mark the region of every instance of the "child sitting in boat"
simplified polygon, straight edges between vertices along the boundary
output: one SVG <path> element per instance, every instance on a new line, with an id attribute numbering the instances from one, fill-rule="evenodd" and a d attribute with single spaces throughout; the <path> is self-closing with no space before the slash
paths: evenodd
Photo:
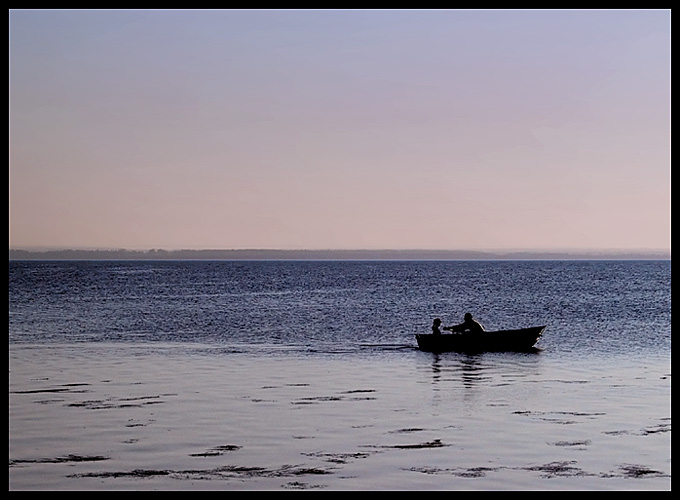
<path id="1" fill-rule="evenodd" d="M 435 318 L 433 322 L 432 329 L 432 333 L 436 335 L 440 335 L 441 333 L 439 326 L 441 325 L 441 319 L 439 318 Z"/>

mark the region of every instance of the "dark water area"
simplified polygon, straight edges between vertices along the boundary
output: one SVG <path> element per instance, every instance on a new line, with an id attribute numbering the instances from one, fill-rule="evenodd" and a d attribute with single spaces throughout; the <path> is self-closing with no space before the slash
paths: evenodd
<path id="1" fill-rule="evenodd" d="M 670 261 L 34 261 L 10 261 L 9 300 L 10 343 L 129 342 L 191 342 L 265 347 L 269 345 L 321 352 L 356 348 L 363 344 L 415 345 L 414 333 L 428 333 L 433 317 L 441 317 L 444 325 L 462 322 L 463 313 L 470 312 L 490 330 L 547 325 L 541 349 L 583 355 L 639 355 L 647 351 L 670 352 L 671 314 Z"/>

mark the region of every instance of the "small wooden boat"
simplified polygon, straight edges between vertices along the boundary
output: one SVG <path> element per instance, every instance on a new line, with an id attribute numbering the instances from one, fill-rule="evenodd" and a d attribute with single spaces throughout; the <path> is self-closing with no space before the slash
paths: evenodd
<path id="1" fill-rule="evenodd" d="M 416 334 L 419 349 L 424 351 L 437 352 L 457 351 L 462 352 L 505 351 L 524 351 L 531 350 L 542 335 L 546 325 L 521 329 L 477 332 L 477 333 L 470 332 L 449 334 Z"/>

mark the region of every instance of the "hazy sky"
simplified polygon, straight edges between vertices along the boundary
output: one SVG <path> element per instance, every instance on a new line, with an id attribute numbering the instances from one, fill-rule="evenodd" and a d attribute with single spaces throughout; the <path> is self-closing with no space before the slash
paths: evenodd
<path id="1" fill-rule="evenodd" d="M 363 10 L 10 10 L 10 247 L 164 248 L 561 249 L 670 249 L 670 10 L 579 11 Z"/>

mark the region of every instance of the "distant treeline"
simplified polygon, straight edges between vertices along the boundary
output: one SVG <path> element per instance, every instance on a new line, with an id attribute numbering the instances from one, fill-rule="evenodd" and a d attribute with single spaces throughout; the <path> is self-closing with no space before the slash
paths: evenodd
<path id="1" fill-rule="evenodd" d="M 615 259 L 655 259 L 670 260 L 670 252 L 656 251 L 586 251 L 580 252 L 558 251 L 507 251 L 429 250 L 268 250 L 264 249 L 204 250 L 164 250 L 160 249 L 140 250 L 117 249 L 111 250 L 83 250 L 73 249 L 37 251 L 33 250 L 9 249 L 9 260 L 195 260 L 512 260 L 533 259 L 566 260 Z"/>

